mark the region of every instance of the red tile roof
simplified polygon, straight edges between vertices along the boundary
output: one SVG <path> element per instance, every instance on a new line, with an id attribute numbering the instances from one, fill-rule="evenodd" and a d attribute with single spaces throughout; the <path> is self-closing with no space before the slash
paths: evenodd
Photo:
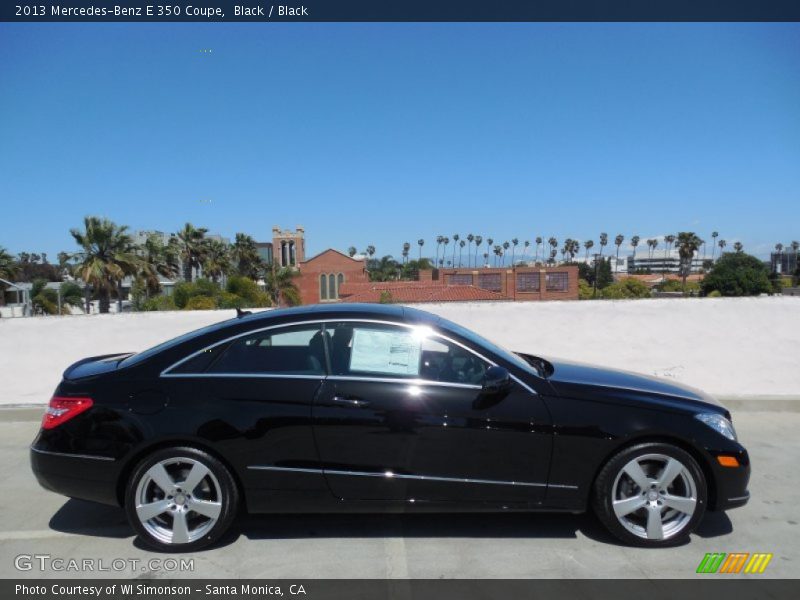
<path id="1" fill-rule="evenodd" d="M 391 296 L 391 301 L 405 303 L 463 301 L 485 301 L 508 300 L 502 294 L 468 285 L 444 285 L 440 283 L 420 282 L 393 282 L 343 283 L 339 290 L 339 296 L 343 302 L 380 302 L 383 293 L 388 292 Z"/>

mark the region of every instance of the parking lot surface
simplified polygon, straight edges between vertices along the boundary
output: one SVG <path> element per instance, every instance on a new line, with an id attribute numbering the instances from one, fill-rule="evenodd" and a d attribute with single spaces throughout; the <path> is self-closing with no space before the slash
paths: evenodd
<path id="1" fill-rule="evenodd" d="M 467 515 L 340 515 L 244 516 L 225 544 L 200 553 L 178 556 L 153 553 L 139 545 L 121 510 L 65 498 L 39 488 L 28 466 L 28 447 L 37 430 L 36 411 L 0 410 L 0 498 L 4 499 L 0 519 L 0 577 L 48 578 L 80 576 L 170 578 L 182 577 L 315 578 L 599 578 L 609 577 L 660 578 L 710 577 L 694 573 L 706 552 L 767 552 L 775 554 L 762 577 L 797 577 L 800 572 L 800 487 L 797 474 L 800 461 L 800 412 L 734 412 L 735 424 L 741 441 L 750 450 L 753 467 L 750 504 L 727 513 L 709 513 L 690 543 L 675 548 L 652 550 L 625 547 L 615 542 L 590 515 L 533 514 Z M 175 571 L 172 564 L 159 564 L 167 558 L 193 559 L 193 570 Z M 90 564 L 94 570 L 75 571 Z"/>

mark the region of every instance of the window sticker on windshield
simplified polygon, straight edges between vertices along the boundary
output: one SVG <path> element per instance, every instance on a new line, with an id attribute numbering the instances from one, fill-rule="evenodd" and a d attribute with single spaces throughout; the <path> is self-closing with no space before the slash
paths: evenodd
<path id="1" fill-rule="evenodd" d="M 421 339 L 417 339 L 410 333 L 399 331 L 390 331 L 355 328 L 353 336 L 350 364 L 350 371 L 390 374 L 394 375 L 419 376 L 421 348 Z"/>

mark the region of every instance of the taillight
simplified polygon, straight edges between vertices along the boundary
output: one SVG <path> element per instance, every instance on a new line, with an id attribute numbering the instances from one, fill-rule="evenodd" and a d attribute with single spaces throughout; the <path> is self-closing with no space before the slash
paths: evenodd
<path id="1" fill-rule="evenodd" d="M 48 407 L 42 420 L 42 428 L 47 429 L 51 429 L 56 427 L 73 418 L 79 414 L 89 409 L 93 404 L 92 399 L 87 397 L 65 397 L 53 396 L 50 401 Z"/>

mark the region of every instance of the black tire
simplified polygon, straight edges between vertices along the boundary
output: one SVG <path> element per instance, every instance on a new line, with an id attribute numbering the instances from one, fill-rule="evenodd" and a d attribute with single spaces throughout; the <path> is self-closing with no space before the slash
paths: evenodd
<path id="1" fill-rule="evenodd" d="M 595 514 L 610 533 L 627 544 L 646 547 L 666 547 L 685 543 L 704 515 L 707 503 L 707 483 L 702 470 L 692 456 L 681 448 L 670 444 L 652 442 L 639 444 L 622 450 L 611 458 L 600 471 L 594 483 L 592 503 Z M 661 463 L 654 456 L 677 460 L 684 469 L 673 480 L 673 487 L 666 491 L 661 491 L 657 469 Z M 643 490 L 624 469 L 635 459 L 642 460 L 640 466 L 645 474 L 649 474 L 647 489 Z M 616 495 L 616 500 L 644 501 L 646 505 L 618 518 L 613 504 Z M 665 505 L 668 499 L 674 505 L 674 499 L 683 500 L 694 498 L 694 513 L 682 512 Z M 652 540 L 649 530 L 651 512 L 662 515 L 662 527 L 654 523 Z M 632 490 L 624 495 L 619 492 L 624 489 Z M 664 518 L 674 514 L 672 521 Z M 660 530 L 662 538 L 656 539 Z M 693 483 L 694 491 L 690 491 Z"/>
<path id="2" fill-rule="evenodd" d="M 219 540 L 230 527 L 236 515 L 240 500 L 238 487 L 227 467 L 210 454 L 192 447 L 176 447 L 158 450 L 141 460 L 133 470 L 125 489 L 125 510 L 129 521 L 143 543 L 152 548 L 164 552 L 192 552 L 208 546 Z M 156 482 L 154 475 L 160 473 L 159 464 L 167 471 L 170 480 L 176 487 L 166 493 Z M 189 473 L 199 464 L 197 478 L 206 468 L 207 472 L 190 490 L 179 487 L 189 480 Z M 159 511 L 164 503 L 172 507 L 148 519 L 137 511 L 151 505 Z M 209 515 L 201 514 L 201 509 L 205 512 L 211 511 Z"/>

